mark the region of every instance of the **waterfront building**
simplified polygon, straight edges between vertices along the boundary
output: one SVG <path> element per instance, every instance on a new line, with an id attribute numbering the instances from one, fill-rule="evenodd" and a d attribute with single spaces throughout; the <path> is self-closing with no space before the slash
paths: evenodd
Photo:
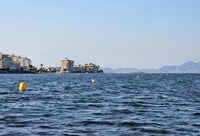
<path id="1" fill-rule="evenodd" d="M 60 70 L 61 73 L 72 73 L 74 66 L 74 61 L 72 60 L 70 60 L 66 58 L 65 59 L 61 61 Z"/>
<path id="2" fill-rule="evenodd" d="M 3 60 L 1 64 L 2 67 L 0 68 L 4 69 L 15 70 L 19 70 L 20 68 L 20 64 L 19 63 L 15 63 L 11 61 L 7 61 Z"/>
<path id="3" fill-rule="evenodd" d="M 85 68 L 81 65 L 76 66 L 75 64 L 75 67 L 73 69 L 73 73 L 86 73 L 86 72 Z"/>
<path id="4" fill-rule="evenodd" d="M 99 71 L 99 66 L 96 65 L 92 63 L 87 63 L 83 65 L 74 66 L 74 61 L 72 60 L 70 60 L 66 58 L 65 59 L 61 61 L 60 68 L 60 73 L 98 73 Z"/>
<path id="5" fill-rule="evenodd" d="M 98 73 L 99 71 L 99 66 L 96 65 L 92 63 L 85 63 L 87 64 L 75 66 L 73 69 L 73 73 Z"/>
<path id="6" fill-rule="evenodd" d="M 58 67 L 47 67 L 45 70 L 46 73 L 55 73 L 60 72 L 60 68 Z"/>
<path id="7" fill-rule="evenodd" d="M 10 54 L 3 54 L 1 51 L 0 54 L 0 69 L 5 69 L 16 70 L 20 70 L 20 68 L 28 68 L 31 64 L 31 60 L 25 57 L 17 56 L 13 55 L 15 54 L 8 55 Z"/>
<path id="8" fill-rule="evenodd" d="M 3 54 L 1 51 L 0 53 L 0 71 L 11 72 L 15 73 L 16 72 L 22 72 L 26 73 L 30 72 L 35 73 L 72 73 L 98 73 L 99 71 L 99 66 L 96 65 L 92 63 L 87 63 L 83 65 L 74 66 L 74 61 L 66 58 L 65 59 L 61 61 L 60 67 L 46 67 L 48 68 L 43 67 L 43 64 L 41 64 L 41 66 L 37 68 L 31 65 L 31 61 L 29 58 L 25 57 L 17 56 L 13 54 L 9 55 L 10 54 Z"/>
<path id="9" fill-rule="evenodd" d="M 87 63 L 83 65 L 83 66 L 87 73 L 98 73 L 99 69 L 99 66 L 96 65 L 92 63 Z"/>
<path id="10" fill-rule="evenodd" d="M 17 63 L 18 62 L 19 62 L 21 67 L 29 67 L 31 64 L 31 60 L 26 57 L 23 57 L 19 56 L 18 59 Z"/>

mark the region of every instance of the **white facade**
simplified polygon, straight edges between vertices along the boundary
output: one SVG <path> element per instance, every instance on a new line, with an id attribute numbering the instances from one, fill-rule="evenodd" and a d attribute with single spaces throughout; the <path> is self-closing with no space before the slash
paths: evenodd
<path id="1" fill-rule="evenodd" d="M 97 73 L 99 70 L 99 66 L 96 65 L 92 63 L 89 63 L 82 66 L 86 69 L 86 72 L 91 73 Z"/>
<path id="2" fill-rule="evenodd" d="M 18 62 L 19 62 L 21 67 L 29 67 L 31 64 L 31 60 L 25 57 L 18 57 Z"/>
<path id="3" fill-rule="evenodd" d="M 16 70 L 20 69 L 20 64 L 18 63 L 11 62 L 7 61 L 3 61 L 2 64 L 3 67 L 1 68 L 9 68 L 11 70 Z"/>
<path id="4" fill-rule="evenodd" d="M 70 60 L 66 58 L 65 59 L 61 61 L 60 70 L 61 73 L 71 73 L 73 69 L 74 65 L 74 61 Z"/>
<path id="5" fill-rule="evenodd" d="M 12 70 L 19 70 L 21 66 L 22 67 L 26 67 L 28 68 L 31 64 L 31 60 L 25 57 L 18 56 L 12 55 L 14 54 L 8 55 L 9 54 L 4 54 L 0 52 L 0 68 L 8 68 Z"/>

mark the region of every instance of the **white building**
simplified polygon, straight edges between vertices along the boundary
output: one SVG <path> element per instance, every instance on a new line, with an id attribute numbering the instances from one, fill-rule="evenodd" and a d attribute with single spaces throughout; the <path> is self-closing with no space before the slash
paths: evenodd
<path id="1" fill-rule="evenodd" d="M 85 63 L 87 64 L 76 66 L 74 67 L 73 72 L 74 73 L 98 73 L 99 71 L 99 66 L 96 65 L 92 63 Z"/>
<path id="2" fill-rule="evenodd" d="M 31 64 L 31 60 L 25 57 L 18 56 L 12 55 L 14 54 L 9 55 L 7 54 L 3 54 L 1 51 L 0 54 L 0 68 L 3 69 L 10 68 L 8 69 L 15 70 L 20 70 L 21 67 L 26 68 L 24 67 L 28 68 Z"/>
<path id="3" fill-rule="evenodd" d="M 72 60 L 70 60 L 66 58 L 65 59 L 61 61 L 60 70 L 61 73 L 71 73 L 73 70 L 74 65 L 74 61 Z"/>
<path id="4" fill-rule="evenodd" d="M 86 72 L 91 73 L 97 73 L 99 70 L 99 66 L 96 65 L 92 63 L 87 63 L 84 65 L 83 66 L 86 70 Z"/>

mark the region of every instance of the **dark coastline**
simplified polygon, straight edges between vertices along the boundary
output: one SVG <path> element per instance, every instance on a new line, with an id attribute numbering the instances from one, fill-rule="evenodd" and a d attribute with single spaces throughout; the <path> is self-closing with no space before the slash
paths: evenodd
<path id="1" fill-rule="evenodd" d="M 59 74 L 57 73 L 62 74 L 64 73 L 60 73 L 56 71 L 55 72 L 47 71 L 43 71 L 45 72 L 41 71 L 36 70 L 38 71 L 34 70 L 30 71 L 22 71 L 16 70 L 4 69 L 0 69 L 0 74 Z M 73 73 L 94 73 L 96 72 L 70 72 Z M 97 73 L 104 73 L 103 70 L 99 70 Z"/>
<path id="2" fill-rule="evenodd" d="M 17 71 L 3 70 L 1 68 L 0 73 L 1 74 L 37 74 L 37 72 L 23 71 Z"/>

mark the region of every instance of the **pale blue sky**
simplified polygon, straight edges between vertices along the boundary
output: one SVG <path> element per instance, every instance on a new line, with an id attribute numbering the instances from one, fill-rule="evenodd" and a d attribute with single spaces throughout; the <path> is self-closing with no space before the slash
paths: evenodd
<path id="1" fill-rule="evenodd" d="M 91 62 L 99 65 L 103 67 L 119 68 L 120 67 L 149 68 L 159 68 L 165 65 L 179 65 L 190 60 L 196 62 L 200 62 L 200 0 L 0 0 L 0 52 L 18 55 L 25 56 L 31 59 L 33 65 L 38 66 L 42 63 L 46 66 L 59 66 L 61 60 L 66 57 L 75 61 L 77 65 Z"/>

